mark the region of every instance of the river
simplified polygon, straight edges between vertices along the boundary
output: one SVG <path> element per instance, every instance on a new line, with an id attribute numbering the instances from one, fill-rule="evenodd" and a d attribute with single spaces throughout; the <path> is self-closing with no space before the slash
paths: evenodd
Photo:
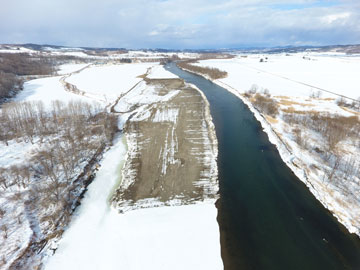
<path id="1" fill-rule="evenodd" d="M 360 240 L 355 234 L 350 234 L 312 194 L 308 189 L 293 173 L 281 159 L 276 147 L 269 142 L 267 135 L 263 132 L 260 124 L 255 118 L 246 105 L 238 98 L 223 88 L 201 77 L 179 69 L 175 64 L 171 63 L 165 68 L 188 82 L 193 84 L 203 91 L 209 101 L 218 139 L 219 147 L 218 165 L 219 169 L 220 197 L 218 204 L 218 220 L 220 229 L 222 258 L 224 262 L 225 270 L 233 269 L 300 270 L 325 269 L 329 270 L 360 269 Z"/>

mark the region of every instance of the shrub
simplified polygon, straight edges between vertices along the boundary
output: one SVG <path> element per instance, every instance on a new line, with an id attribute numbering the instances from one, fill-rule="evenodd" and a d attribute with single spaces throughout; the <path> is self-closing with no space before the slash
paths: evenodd
<path id="1" fill-rule="evenodd" d="M 181 68 L 183 68 L 193 72 L 202 74 L 208 76 L 212 79 L 219 79 L 224 78 L 227 76 L 227 72 L 219 70 L 220 69 L 208 67 L 203 67 L 192 65 L 190 64 L 195 62 L 193 61 L 184 61 L 182 62 L 178 62 L 177 65 Z"/>
<path id="2" fill-rule="evenodd" d="M 15 75 L 21 75 L 19 76 L 30 75 L 46 75 L 54 73 L 54 66 L 50 58 L 46 58 L 40 55 L 32 56 L 28 54 L 23 53 L 15 54 L 0 53 L 0 70 L 6 73 L 11 73 Z"/>
<path id="3" fill-rule="evenodd" d="M 263 94 L 256 93 L 252 102 L 255 108 L 259 110 L 262 113 L 275 117 L 277 116 L 279 112 L 278 109 L 278 105 L 276 101 L 272 98 L 271 97 L 262 95 Z"/>
<path id="4" fill-rule="evenodd" d="M 9 98 L 22 88 L 22 80 L 20 79 L 15 75 L 11 73 L 7 73 L 0 71 L 0 99 L 5 98 Z"/>
<path id="5" fill-rule="evenodd" d="M 358 117 L 354 116 L 348 117 L 336 115 L 331 115 L 327 113 L 323 114 L 315 111 L 297 111 L 286 111 L 283 116 L 283 120 L 291 125 L 297 125 L 308 128 L 320 134 L 324 139 L 328 151 L 335 151 L 338 143 L 344 139 L 349 138 L 353 138 L 356 142 L 360 133 L 360 122 Z"/>

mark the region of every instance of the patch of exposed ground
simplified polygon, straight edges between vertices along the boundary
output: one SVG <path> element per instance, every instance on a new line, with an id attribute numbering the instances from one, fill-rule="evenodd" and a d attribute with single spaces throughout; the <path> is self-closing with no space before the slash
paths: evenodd
<path id="1" fill-rule="evenodd" d="M 273 124 L 277 124 L 278 122 L 278 120 L 268 115 L 265 116 L 265 117 L 267 121 Z"/>
<path id="2" fill-rule="evenodd" d="M 288 106 L 297 105 L 308 107 L 313 107 L 314 105 L 310 103 L 303 103 L 297 102 L 293 100 L 286 99 L 282 99 L 278 102 L 282 105 Z"/>
<path id="3" fill-rule="evenodd" d="M 360 112 L 358 112 L 349 108 L 341 106 L 340 107 L 340 108 L 347 112 L 351 113 L 357 116 L 360 116 Z"/>
<path id="4" fill-rule="evenodd" d="M 137 110 L 131 115 L 124 128 L 128 144 L 128 156 L 123 171 L 123 180 L 112 198 L 112 204 L 121 212 L 133 209 L 163 205 L 171 205 L 186 204 L 216 198 L 218 189 L 217 180 L 217 142 L 210 114 L 208 102 L 201 92 L 179 79 L 146 79 L 147 86 L 155 89 L 155 94 L 162 96 L 173 96 L 169 101 L 153 103 Z"/>

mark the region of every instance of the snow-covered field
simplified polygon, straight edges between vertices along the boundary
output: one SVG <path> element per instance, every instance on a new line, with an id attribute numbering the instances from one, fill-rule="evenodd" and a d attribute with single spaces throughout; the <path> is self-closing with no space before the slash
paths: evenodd
<path id="1" fill-rule="evenodd" d="M 360 57 L 346 57 L 342 55 L 330 56 L 326 54 L 319 54 L 314 53 L 303 56 L 305 54 L 279 55 L 248 55 L 238 56 L 234 59 L 201 61 L 198 65 L 218 68 L 227 72 L 228 76 L 215 82 L 241 98 L 249 107 L 261 123 L 271 142 L 276 145 L 282 158 L 301 180 L 306 183 L 313 194 L 333 213 L 336 218 L 348 228 L 350 232 L 360 234 L 360 181 L 359 176 L 356 172 L 360 167 L 360 152 L 356 142 L 360 141 L 360 137 L 354 138 L 343 136 L 331 155 L 327 154 L 326 138 L 313 131 L 310 127 L 287 123 L 283 116 L 287 114 L 293 114 L 297 117 L 313 113 L 333 117 L 355 117 L 359 119 L 360 113 L 354 109 L 338 105 L 337 100 L 342 96 L 357 99 L 360 95 L 358 88 L 360 84 L 360 78 L 357 73 L 360 68 Z M 260 93 L 267 89 L 272 99 L 278 103 L 279 115 L 274 118 L 259 113 L 254 107 L 250 98 L 245 97 L 244 92 L 256 88 Z M 297 142 L 295 132 L 301 134 L 302 146 Z M 349 103 L 353 103 L 352 99 L 345 99 Z M 348 171 L 352 171 L 353 175 L 348 175 Z M 326 156 L 330 156 L 328 160 Z"/>
<path id="2" fill-rule="evenodd" d="M 176 75 L 164 69 L 164 67 L 160 65 L 158 65 L 153 67 L 152 68 L 148 76 L 147 77 L 151 79 L 167 79 L 178 78 Z"/>
<path id="3" fill-rule="evenodd" d="M 189 53 L 183 52 L 185 53 L 161 52 L 143 51 L 139 51 L 133 50 L 135 51 L 130 51 L 126 53 L 121 55 L 122 57 L 127 58 L 147 59 L 148 58 L 166 58 L 175 55 L 180 58 L 195 58 L 199 56 L 199 54 L 195 53 Z"/>
<path id="4" fill-rule="evenodd" d="M 134 105 L 148 105 L 152 103 L 159 102 L 165 102 L 171 99 L 171 98 L 178 93 L 175 90 L 173 93 L 161 96 L 156 93 L 156 89 L 152 86 L 148 86 L 145 81 L 140 81 L 131 91 L 122 97 L 115 107 L 115 110 L 119 112 L 126 112 L 130 110 Z M 163 66 L 159 65 L 154 65 L 149 69 L 147 77 L 151 79 L 169 79 L 178 78 L 177 76 L 165 70 Z M 147 108 L 143 107 L 138 109 L 138 111 L 145 110 L 144 113 L 146 113 Z"/>
<path id="5" fill-rule="evenodd" d="M 213 204 L 205 204 L 171 207 L 159 207 L 128 212 L 124 214 L 119 214 L 109 206 L 108 199 L 114 187 L 121 176 L 121 167 L 124 161 L 126 149 L 123 140 L 119 139 L 115 144 L 112 149 L 107 152 L 101 164 L 102 165 L 94 181 L 90 186 L 73 220 L 60 243 L 59 247 L 54 256 L 49 258 L 45 268 L 49 270 L 66 269 L 70 270 L 75 269 L 129 269 L 221 269 L 219 231 L 216 219 L 217 210 Z"/>
<path id="6" fill-rule="evenodd" d="M 141 75 L 146 74 L 147 69 L 155 65 L 154 63 L 140 63 L 138 64 L 130 64 L 110 65 L 89 67 L 81 72 L 66 78 L 66 82 L 76 85 L 80 90 L 105 99 L 106 103 L 114 101 L 117 97 L 131 89 L 134 85 L 142 80 Z"/>
<path id="7" fill-rule="evenodd" d="M 242 92 L 249 90 L 254 83 L 260 87 L 268 89 L 272 95 L 299 96 L 309 96 L 311 92 L 317 92 L 319 88 L 326 90 L 355 99 L 360 98 L 360 89 L 359 91 L 360 79 L 359 73 L 360 65 L 360 57 L 332 56 L 314 53 L 306 55 L 302 53 L 288 55 L 284 54 L 274 55 L 250 55 L 238 56 L 233 59 L 222 59 L 201 61 L 200 66 L 206 66 L 215 67 L 228 72 L 228 77 L 218 80 Z M 336 98 L 338 97 L 329 93 L 323 92 L 321 97 L 329 97 Z M 259 62 L 261 58 L 265 62 Z"/>
<path id="8" fill-rule="evenodd" d="M 63 75 L 78 71 L 84 68 L 90 64 L 65 64 L 60 66 L 59 65 L 59 69 L 57 73 L 60 75 Z"/>
<path id="9" fill-rule="evenodd" d="M 94 102 L 95 100 L 82 96 L 78 95 L 65 91 L 63 86 L 60 81 L 61 77 L 57 76 L 56 77 L 52 77 L 37 79 L 29 81 L 24 84 L 24 90 L 19 92 L 19 94 L 13 100 L 17 102 L 28 101 L 37 101 L 41 100 L 47 106 L 51 106 L 53 100 L 59 100 L 64 102 L 75 101 Z"/>

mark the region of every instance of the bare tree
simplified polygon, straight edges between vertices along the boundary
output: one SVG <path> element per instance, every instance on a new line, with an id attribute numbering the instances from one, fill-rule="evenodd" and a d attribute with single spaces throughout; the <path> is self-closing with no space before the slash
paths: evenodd
<path id="1" fill-rule="evenodd" d="M 4 225 L 0 225 L 2 226 L 0 227 L 2 232 L 3 232 L 3 236 L 5 239 L 8 238 L 8 228 L 6 224 L 2 224 Z"/>
<path id="2" fill-rule="evenodd" d="M 0 208 L 0 219 L 1 219 L 5 216 L 6 212 L 5 209 Z"/>

